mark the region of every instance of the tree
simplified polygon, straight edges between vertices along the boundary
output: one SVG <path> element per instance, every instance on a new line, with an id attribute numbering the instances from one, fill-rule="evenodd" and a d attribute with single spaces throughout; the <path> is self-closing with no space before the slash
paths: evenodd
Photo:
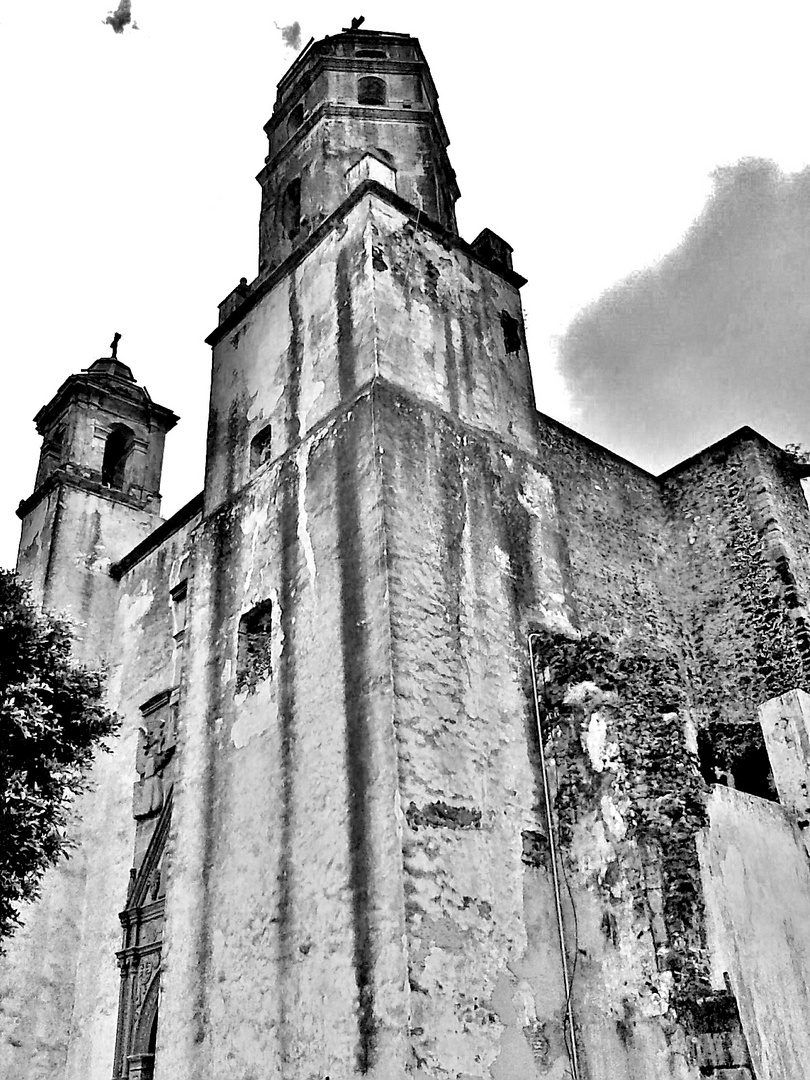
<path id="1" fill-rule="evenodd" d="M 96 749 L 109 750 L 103 740 L 117 730 L 118 720 L 106 708 L 103 675 L 76 664 L 71 657 L 72 631 L 67 619 L 39 611 L 32 601 L 28 585 L 10 571 L 0 570 L 0 946 L 20 923 L 19 906 L 37 897 L 43 872 L 67 853 L 72 843 L 69 833 L 71 808 L 78 793 L 87 787 L 89 769 Z"/>

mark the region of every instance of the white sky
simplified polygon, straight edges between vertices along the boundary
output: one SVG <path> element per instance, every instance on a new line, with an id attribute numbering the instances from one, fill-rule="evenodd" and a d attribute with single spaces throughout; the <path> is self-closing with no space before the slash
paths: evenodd
<path id="1" fill-rule="evenodd" d="M 799 2 L 532 2 L 483 6 L 382 0 L 354 9 L 324 2 L 132 0 L 132 14 L 140 29 L 117 35 L 102 20 L 116 4 L 97 0 L 0 0 L 0 92 L 4 167 L 0 175 L 0 286 L 5 307 L 4 372 L 0 429 L 0 566 L 14 563 L 19 524 L 13 509 L 32 489 L 40 441 L 30 420 L 66 377 L 106 354 L 114 331 L 123 333 L 119 354 L 156 400 L 182 415 L 168 439 L 163 490 L 168 515 L 201 488 L 211 352 L 202 340 L 216 326 L 217 304 L 241 277 L 256 272 L 259 188 L 254 179 L 267 152 L 262 126 L 271 114 L 276 83 L 294 58 L 277 29 L 298 19 L 304 41 L 340 31 L 353 15 L 365 14 L 367 27 L 411 33 L 420 39 L 437 85 L 462 194 L 458 207 L 460 231 L 468 240 L 489 226 L 514 246 L 515 268 L 530 280 L 523 293 L 539 408 L 587 432 L 587 416 L 574 416 L 555 366 L 555 343 L 579 309 L 620 278 L 649 264 L 675 246 L 705 203 L 713 168 L 747 156 L 770 157 L 789 172 L 809 165 L 806 5 Z"/>

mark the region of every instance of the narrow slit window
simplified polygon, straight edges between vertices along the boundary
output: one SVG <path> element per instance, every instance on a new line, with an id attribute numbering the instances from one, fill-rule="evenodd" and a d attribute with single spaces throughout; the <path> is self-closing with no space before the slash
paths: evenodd
<path id="1" fill-rule="evenodd" d="M 272 673 L 271 652 L 272 620 L 272 602 L 266 599 L 241 616 L 239 627 L 237 653 L 237 690 L 254 691 L 260 682 L 270 677 Z"/>
<path id="2" fill-rule="evenodd" d="M 271 458 L 271 425 L 266 425 L 252 438 L 250 449 L 250 466 L 251 470 L 255 470 Z"/>
<path id="3" fill-rule="evenodd" d="M 366 105 L 385 105 L 387 100 L 387 90 L 385 81 L 377 77 L 369 76 L 358 79 L 358 103 Z"/>
<path id="4" fill-rule="evenodd" d="M 296 177 L 287 187 L 284 192 L 282 207 L 282 215 L 284 231 L 288 238 L 294 239 L 300 230 L 301 220 L 301 179 Z"/>

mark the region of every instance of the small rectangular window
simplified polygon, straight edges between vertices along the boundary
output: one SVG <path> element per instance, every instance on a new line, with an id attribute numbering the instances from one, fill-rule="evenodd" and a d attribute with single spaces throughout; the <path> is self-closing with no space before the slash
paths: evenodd
<path id="1" fill-rule="evenodd" d="M 255 470 L 271 458 L 271 425 L 265 425 L 253 438 L 251 442 L 250 453 L 250 466 L 251 470 Z"/>
<path id="2" fill-rule="evenodd" d="M 246 690 L 251 693 L 261 681 L 270 677 L 272 673 L 271 650 L 272 624 L 272 602 L 266 599 L 241 616 L 239 626 L 237 652 L 237 691 Z"/>

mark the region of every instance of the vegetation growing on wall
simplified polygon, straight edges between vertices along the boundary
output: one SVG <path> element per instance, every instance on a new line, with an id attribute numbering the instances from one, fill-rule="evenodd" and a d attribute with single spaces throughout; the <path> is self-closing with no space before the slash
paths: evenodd
<path id="1" fill-rule="evenodd" d="M 19 906 L 38 897 L 41 875 L 70 848 L 69 827 L 70 810 L 77 793 L 87 786 L 87 774 L 96 748 L 107 749 L 101 740 L 115 731 L 118 721 L 105 709 L 102 676 L 74 664 L 70 656 L 72 633 L 66 620 L 40 614 L 31 601 L 27 585 L 14 574 L 0 570 L 0 946 L 20 922 Z"/>
<path id="2" fill-rule="evenodd" d="M 677 659 L 663 651 L 647 652 L 634 643 L 615 648 L 606 638 L 592 633 L 575 640 L 549 632 L 539 634 L 534 647 L 548 748 L 556 766 L 555 808 L 563 849 L 571 842 L 578 819 L 598 809 L 606 792 L 621 809 L 626 831 L 623 843 L 637 847 L 636 865 L 655 867 L 661 878 L 663 935 L 653 931 L 659 970 L 671 972 L 673 983 L 672 1006 L 688 1025 L 697 1003 L 710 991 L 696 834 L 706 823 L 705 788 L 696 754 L 687 741 L 684 712 L 686 697 Z M 612 872 L 621 873 L 632 883 L 639 912 L 650 912 L 644 873 L 632 874 L 629 861 L 605 874 L 604 883 L 609 893 Z M 598 769 L 587 750 L 587 732 L 594 715 L 606 727 L 605 760 Z"/>

